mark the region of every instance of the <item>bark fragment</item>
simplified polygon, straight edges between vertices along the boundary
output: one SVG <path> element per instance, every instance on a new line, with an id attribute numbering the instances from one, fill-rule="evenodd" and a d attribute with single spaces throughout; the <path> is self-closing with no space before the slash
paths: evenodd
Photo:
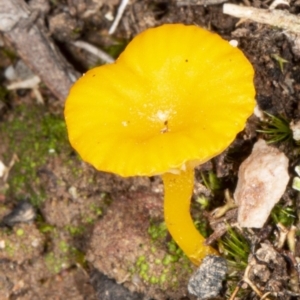
<path id="1" fill-rule="evenodd" d="M 57 98 L 63 102 L 66 97 L 73 82 L 77 79 L 79 75 L 66 61 L 60 53 L 53 42 L 46 33 L 47 31 L 44 25 L 38 19 L 39 11 L 31 11 L 30 7 L 22 0 L 0 0 L 0 31 L 4 36 L 14 47 L 19 55 L 33 72 L 41 78 L 41 79 Z"/>

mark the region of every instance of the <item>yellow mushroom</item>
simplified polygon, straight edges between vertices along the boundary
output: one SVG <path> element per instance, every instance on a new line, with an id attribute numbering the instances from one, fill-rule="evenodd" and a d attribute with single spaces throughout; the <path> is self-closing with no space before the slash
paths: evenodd
<path id="1" fill-rule="evenodd" d="M 194 226 L 190 213 L 190 204 L 194 181 L 194 167 L 209 160 L 226 149 L 244 127 L 247 119 L 253 111 L 255 91 L 253 83 L 253 68 L 242 52 L 217 35 L 196 26 L 186 26 L 182 24 L 169 24 L 143 31 L 131 41 L 115 63 L 102 66 L 90 70 L 74 84 L 66 101 L 65 115 L 70 142 L 84 160 L 90 163 L 98 170 L 115 173 L 122 176 L 143 176 L 162 175 L 165 190 L 164 209 L 165 220 L 169 231 L 176 242 L 189 258 L 198 265 L 207 254 L 218 253 L 213 248 L 204 245 L 204 239 Z"/>

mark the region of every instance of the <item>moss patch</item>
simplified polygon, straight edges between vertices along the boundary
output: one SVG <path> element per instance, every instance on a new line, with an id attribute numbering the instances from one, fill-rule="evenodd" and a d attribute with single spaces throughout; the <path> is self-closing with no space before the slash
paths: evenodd
<path id="1" fill-rule="evenodd" d="M 69 153 L 71 150 L 67 141 L 67 137 L 65 123 L 61 115 L 57 116 L 47 112 L 45 107 L 35 105 L 31 106 L 22 104 L 14 108 L 14 115 L 12 119 L 0 124 L 0 136 L 7 139 L 7 148 L 4 155 L 4 159 L 7 165 L 14 153 L 18 156 L 19 160 L 13 167 L 10 173 L 8 181 L 9 187 L 6 193 L 16 199 L 21 199 L 28 198 L 32 204 L 37 206 L 45 199 L 45 194 L 41 186 L 38 171 L 51 159 L 60 153 L 65 152 Z"/>
<path id="2" fill-rule="evenodd" d="M 133 267 L 129 268 L 129 272 L 134 276 L 138 276 L 146 285 L 158 285 L 160 289 L 165 290 L 169 288 L 177 289 L 178 281 L 181 278 L 187 278 L 194 269 L 189 260 L 173 240 L 168 241 L 167 235 L 168 235 L 166 224 L 162 222 L 157 223 L 152 221 L 148 229 L 148 233 L 151 239 L 151 246 L 149 250 L 148 247 L 144 247 L 144 254 L 138 257 Z M 162 251 L 163 248 L 167 251 Z"/>

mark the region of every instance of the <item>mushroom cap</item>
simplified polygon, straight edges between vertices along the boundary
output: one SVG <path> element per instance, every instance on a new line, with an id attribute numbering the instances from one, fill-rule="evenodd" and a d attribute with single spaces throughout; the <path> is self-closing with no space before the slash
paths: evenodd
<path id="1" fill-rule="evenodd" d="M 253 83 L 254 70 L 242 52 L 217 35 L 196 26 L 188 26 L 180 24 L 167 24 L 159 27 L 148 29 L 138 35 L 131 41 L 115 63 L 97 67 L 89 71 L 74 84 L 66 101 L 65 115 L 70 142 L 83 159 L 99 170 L 115 173 L 125 177 L 139 175 L 150 176 L 167 172 L 173 172 L 203 163 L 224 151 L 235 138 L 236 134 L 242 130 L 248 117 L 252 114 L 255 103 L 255 91 Z"/>

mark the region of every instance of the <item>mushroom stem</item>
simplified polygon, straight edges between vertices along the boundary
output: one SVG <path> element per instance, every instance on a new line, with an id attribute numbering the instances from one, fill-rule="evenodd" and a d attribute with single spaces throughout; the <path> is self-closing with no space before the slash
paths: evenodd
<path id="1" fill-rule="evenodd" d="M 165 193 L 164 204 L 164 216 L 167 227 L 171 235 L 177 244 L 195 265 L 199 265 L 205 256 L 211 254 L 218 254 L 217 251 L 209 246 L 204 245 L 205 240 L 204 238 L 195 227 L 190 214 L 190 206 L 194 183 L 194 169 L 188 169 L 188 170 L 180 172 L 180 174 L 165 173 L 162 177 L 164 184 Z"/>

